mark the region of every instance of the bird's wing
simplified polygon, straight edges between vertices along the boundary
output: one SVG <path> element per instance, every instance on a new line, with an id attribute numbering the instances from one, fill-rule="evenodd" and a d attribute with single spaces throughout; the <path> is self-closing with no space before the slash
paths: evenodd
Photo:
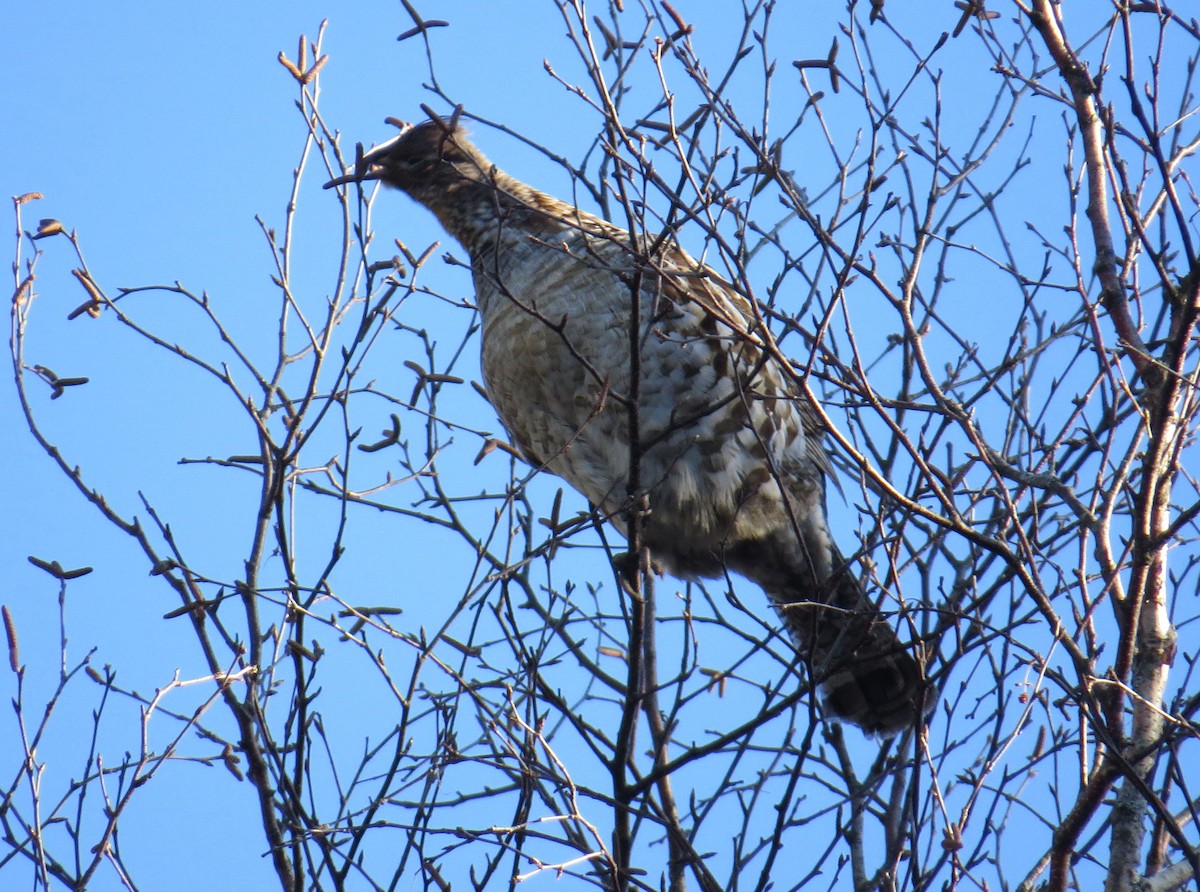
<path id="1" fill-rule="evenodd" d="M 764 316 L 755 301 L 742 293 L 708 266 L 695 260 L 671 239 L 666 239 L 644 263 L 655 281 L 645 281 L 644 287 L 656 288 L 673 303 L 696 305 L 731 330 L 738 340 L 757 349 L 774 369 L 781 388 L 799 414 L 806 441 L 806 457 L 828 477 L 833 477 L 832 464 L 824 442 L 826 428 L 806 378 L 797 372 L 777 345 Z M 629 232 L 610 222 L 538 192 L 538 202 L 530 206 L 567 228 L 584 234 L 592 244 L 597 258 L 612 264 L 614 272 L 634 265 L 634 242 Z M 639 238 L 643 246 L 656 241 Z"/>
<path id="2" fill-rule="evenodd" d="M 739 338 L 756 347 L 772 358 L 782 378 L 781 384 L 792 396 L 793 405 L 799 413 L 806 438 L 808 458 L 828 476 L 833 477 L 833 468 L 823 440 L 827 429 L 816 407 L 817 402 L 806 379 L 796 371 L 778 346 L 757 304 L 707 266 L 697 262 L 676 246 L 662 252 L 659 271 L 671 300 L 693 302 L 734 331 Z"/>

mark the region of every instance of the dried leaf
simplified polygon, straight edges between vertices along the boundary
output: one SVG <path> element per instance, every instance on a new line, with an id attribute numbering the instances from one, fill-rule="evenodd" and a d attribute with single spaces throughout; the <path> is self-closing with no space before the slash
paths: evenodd
<path id="1" fill-rule="evenodd" d="M 10 667 L 14 673 L 19 673 L 19 649 L 16 628 L 10 612 L 6 604 L 0 607 L 8 645 Z"/>
<path id="2" fill-rule="evenodd" d="M 296 80 L 302 83 L 304 82 L 304 73 L 290 60 L 289 60 L 284 52 L 280 51 L 278 55 L 278 60 Z"/>
<path id="3" fill-rule="evenodd" d="M 52 218 L 45 218 L 40 220 L 37 232 L 31 237 L 35 240 L 65 232 L 64 228 L 60 221 Z"/>

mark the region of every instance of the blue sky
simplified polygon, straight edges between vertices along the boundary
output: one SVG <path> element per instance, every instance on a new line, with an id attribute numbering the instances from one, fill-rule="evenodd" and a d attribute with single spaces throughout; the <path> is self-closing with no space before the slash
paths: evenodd
<path id="1" fill-rule="evenodd" d="M 327 16 L 329 116 L 355 140 L 385 135 L 384 116 L 417 114 L 423 62 L 418 44 L 398 45 L 394 37 L 412 24 L 395 3 L 364 3 L 345 6 L 304 2 L 253 4 L 40 4 L 5 14 L 0 65 L 5 126 L 0 134 L 0 191 L 7 197 L 37 190 L 46 198 L 24 207 L 27 228 L 50 216 L 79 232 L 90 267 L 106 287 L 176 281 L 210 292 L 225 308 L 268 290 L 269 254 L 254 215 L 279 225 L 302 138 L 294 81 L 275 59 L 280 50 L 295 58 L 298 36 L 313 35 Z M 0 452 L 10 473 L 0 520 L 0 600 L 10 608 L 19 632 L 28 707 L 37 714 L 57 680 L 57 582 L 27 561 L 29 554 L 96 571 L 69 588 L 67 610 L 72 662 L 95 646 L 94 665 L 113 664 L 120 682 L 146 694 L 169 681 L 177 669 L 185 679 L 202 672 L 191 637 L 182 624 L 151 620 L 172 608 L 171 598 L 130 540 L 107 527 L 23 431 L 10 374 L 0 376 Z M 85 374 L 91 378 L 89 398 L 42 403 L 52 430 L 84 432 L 70 441 L 74 456 L 126 509 L 140 513 L 133 488 L 150 481 L 152 499 L 188 505 L 216 530 L 233 520 L 239 507 L 206 498 L 207 472 L 180 475 L 173 463 L 183 455 L 227 454 L 245 443 L 221 442 L 204 397 L 218 398 L 197 379 L 161 380 L 161 358 L 116 336 L 108 362 L 94 350 L 97 329 L 84 325 L 49 324 L 56 342 L 32 344 L 30 353 L 62 375 Z M 136 851 L 142 888 L 189 888 L 182 866 L 200 888 L 257 888 L 272 881 L 268 862 L 259 857 L 260 844 L 229 847 L 229 838 L 261 840 L 248 785 L 209 780 L 222 769 L 182 765 L 170 784 L 149 784 L 123 823 L 126 851 Z M 46 789 L 60 791 L 83 772 L 87 749 L 76 745 L 88 731 L 97 689 L 83 678 L 64 697 L 40 755 L 47 762 Z M 64 240 L 48 239 L 37 313 L 60 319 L 84 297 L 68 276 L 72 263 Z M 137 711 L 119 704 L 108 709 L 108 739 L 137 744 Z M 486 36 L 469 4 L 456 4 L 456 31 L 477 46 Z M 12 769 L 17 739 L 12 712 L 4 709 L 0 764 Z M 305 201 L 323 203 L 335 228 L 338 211 L 318 172 L 311 175 Z M 19 861 L 0 871 L 18 885 L 29 873 Z M 116 878 L 102 869 L 97 889 L 116 888 Z M 488 28 L 492 36 L 519 24 L 509 19 Z M 176 696 L 175 705 L 198 703 L 191 691 Z M 15 690 L 5 667 L 4 700 Z M 450 80 L 478 81 L 465 69 Z"/>
<path id="2" fill-rule="evenodd" d="M 37 190 L 45 199 L 23 206 L 25 228 L 48 216 L 78 232 L 91 270 L 105 288 L 175 282 L 210 294 L 238 335 L 252 345 L 271 326 L 271 259 L 260 225 L 280 227 L 304 133 L 293 79 L 275 59 L 280 50 L 295 59 L 297 38 L 327 20 L 321 106 L 327 121 L 344 134 L 344 150 L 391 136 L 384 117 L 418 118 L 422 102 L 447 108 L 422 86 L 431 77 L 421 40 L 395 41 L 413 24 L 400 3 L 303 3 L 215 4 L 41 3 L 9 11 L 0 38 L 0 195 L 13 196 Z M 111 320 L 63 319 L 85 296 L 69 273 L 75 264 L 64 239 L 40 240 L 44 254 L 29 357 L 63 375 L 87 375 L 91 383 L 53 402 L 40 398 L 41 419 L 123 512 L 143 514 L 136 487 L 167 512 L 201 563 L 235 559 L 255 487 L 229 486 L 209 468 L 178 466 L 179 458 L 247 452 L 254 447 L 227 425 L 227 397 L 199 375 L 115 330 Z M 0 601 L 11 609 L 20 636 L 28 702 L 40 706 L 57 681 L 57 582 L 27 561 L 29 555 L 96 570 L 70 586 L 67 601 L 69 652 L 78 661 L 95 645 L 94 664 L 116 666 L 121 683 L 144 692 L 203 670 L 184 622 L 156 619 L 177 605 L 130 540 L 105 525 L 24 431 L 10 374 L 0 375 L 0 460 L 9 471 L 0 520 Z M 431 32 L 439 84 L 457 102 L 576 160 L 594 139 L 597 119 L 544 70 L 545 60 L 568 81 L 582 72 L 552 4 L 497 4 L 474 0 L 447 0 L 421 10 L 452 24 Z M 259 834 L 248 785 L 208 781 L 221 767 L 179 766 L 176 783 L 149 784 L 125 823 L 127 844 L 156 852 L 137 859 L 144 888 L 169 888 L 185 863 L 209 888 L 256 888 L 270 881 L 270 867 L 250 845 L 225 858 L 230 835 Z M 438 537 L 396 540 L 386 526 L 365 526 L 343 569 L 346 584 L 406 602 L 416 623 L 436 614 L 437 582 L 457 557 L 443 560 Z M 320 307 L 330 287 L 329 261 L 337 256 L 339 211 L 318 164 L 305 177 L 297 258 L 308 306 Z M 41 754 L 50 766 L 46 782 L 59 785 L 82 770 L 76 719 L 95 707 L 95 689 L 73 685 Z M 840 11 L 818 3 L 779 9 L 775 42 L 793 58 L 824 57 Z M 488 155 L 511 173 L 559 194 L 569 195 L 570 181 L 560 168 L 504 134 L 475 128 Z M 453 248 L 428 215 L 394 193 L 376 203 L 375 222 L 382 238 L 401 236 L 418 251 L 436 240 Z M 442 305 L 413 306 L 413 323 L 427 326 L 451 346 L 471 322 L 467 314 Z M 708 3 L 679 1 L 679 9 L 696 24 L 695 44 L 719 55 L 728 35 Z M 944 79 L 944 105 L 972 109 L 995 90 L 985 75 Z M 197 337 L 194 317 L 148 301 L 140 307 L 160 329 L 182 339 Z M 350 727 L 375 703 L 366 689 L 359 698 L 327 701 L 322 706 Z M 812 156 L 790 162 L 819 182 L 832 163 L 814 130 Z M 907 22 L 918 48 L 928 52 L 951 21 Z M 136 731 L 138 715 L 126 704 L 110 707 L 113 740 Z M 1045 191 L 1032 187 L 1011 196 L 1010 210 L 1020 215 L 1048 204 Z M 435 266 L 433 282 L 447 293 L 467 293 L 464 271 Z M 391 390 L 404 395 L 412 383 L 398 352 L 394 369 L 378 368 Z M 0 770 L 12 764 L 13 718 L 0 715 Z M 784 120 L 803 102 L 798 91 L 779 90 L 772 110 Z M 965 40 L 948 45 L 938 59 L 947 66 L 970 57 L 972 46 Z M 856 123 L 829 118 L 841 146 L 854 144 Z M 978 307 L 962 301 L 944 309 L 976 325 Z M 968 140 L 975 120 L 967 115 L 946 122 Z M 557 484 L 543 479 L 534 491 L 548 505 Z M 470 417 L 473 426 L 499 431 L 487 413 Z M 411 554 L 434 554 L 436 566 L 414 566 Z M 863 325 L 864 337 L 886 338 L 887 330 Z M 204 692 L 179 692 L 179 702 L 195 704 Z M 195 852 L 211 853 L 206 864 L 195 868 Z M 3 700 L 14 688 L 4 667 Z M 1045 180 L 1056 197 L 1062 181 Z"/>
<path id="3" fill-rule="evenodd" d="M 0 132 L 0 192 L 9 197 L 37 190 L 45 199 L 23 206 L 25 227 L 51 216 L 79 234 L 91 271 L 107 287 L 177 282 L 211 295 L 235 329 L 253 345 L 256 325 L 271 322 L 249 309 L 269 291 L 270 257 L 256 215 L 268 226 L 280 226 L 303 134 L 294 81 L 275 59 L 280 50 L 295 60 L 297 39 L 328 19 L 322 108 L 350 146 L 389 137 L 385 116 L 418 117 L 429 72 L 421 41 L 395 42 L 412 23 L 397 3 L 361 3 L 350 6 L 304 2 L 252 4 L 35 4 L 7 16 L 0 67 L 6 125 Z M 177 468 L 178 458 L 246 452 L 252 444 L 226 436 L 218 390 L 134 341 L 84 318 L 63 325 L 62 318 L 85 297 L 68 273 L 75 264 L 63 239 L 46 239 L 35 313 L 46 335 L 29 341 L 30 362 L 43 362 L 61 375 L 88 375 L 86 399 L 40 400 L 45 425 L 121 510 L 146 517 L 134 489 L 139 486 L 170 518 L 199 560 L 218 561 L 253 498 L 231 502 L 228 486 L 212 490 L 211 470 Z M 0 520 L 0 601 L 10 608 L 19 634 L 27 708 L 36 715 L 57 682 L 58 585 L 27 556 L 96 569 L 68 587 L 66 610 L 71 665 L 94 647 L 93 666 L 113 665 L 120 683 L 145 695 L 171 680 L 204 672 L 184 623 L 156 620 L 176 604 L 131 541 L 104 523 L 24 432 L 10 374 L 0 378 L 0 454 L 10 473 Z M 145 888 L 187 888 L 180 865 L 204 888 L 255 888 L 272 882 L 248 784 L 229 784 L 222 768 L 182 765 L 163 783 L 148 783 L 123 821 L 123 843 Z M 433 32 L 442 87 L 471 107 L 570 154 L 591 138 L 586 126 L 573 135 L 566 92 L 545 74 L 540 45 L 565 53 L 562 19 L 541 7 L 499 17 L 490 3 L 456 2 L 426 13 L 450 20 L 451 27 Z M 99 689 L 79 678 L 63 697 L 38 756 L 46 763 L 45 789 L 59 792 L 85 769 L 89 720 Z M 311 301 L 322 301 L 321 262 L 337 252 L 337 207 L 317 168 L 305 184 L 305 238 L 315 254 Z M 379 220 L 416 244 L 443 238 L 426 216 L 393 196 L 379 208 Z M 386 542 L 350 552 L 345 565 L 387 580 L 412 562 Z M 128 703 L 107 706 L 104 739 L 135 746 L 140 717 Z M 536 182 L 538 158 L 498 139 L 488 149 L 497 160 Z M 322 703 L 331 722 L 355 727 L 355 711 L 373 708 L 368 691 Z M 186 338 L 193 320 L 143 306 L 157 324 Z M 13 766 L 16 724 L 5 710 L 0 763 Z M 194 707 L 207 692 L 193 689 L 171 695 L 174 708 Z M 115 888 L 116 878 L 102 868 L 98 889 Z M 0 873 L 28 876 L 19 859 Z M 14 690 L 5 668 L 5 700 Z M 381 601 L 395 594 L 381 581 Z"/>
<path id="4" fill-rule="evenodd" d="M 25 227 L 51 216 L 79 233 L 92 273 L 107 287 L 176 282 L 211 295 L 237 333 L 251 344 L 271 319 L 260 311 L 270 293 L 270 258 L 256 215 L 279 227 L 303 135 L 294 81 L 275 60 L 280 50 L 295 58 L 297 38 L 327 20 L 321 106 L 328 121 L 346 135 L 345 148 L 389 137 L 384 117 L 417 118 L 422 101 L 445 110 L 422 86 L 430 77 L 421 41 L 394 39 L 413 24 L 399 4 L 373 2 L 350 5 L 302 4 L 32 4 L 10 18 L 0 58 L 6 125 L 0 133 L 0 178 L 5 196 L 39 190 L 46 198 L 23 207 Z M 212 469 L 177 467 L 177 459 L 251 451 L 223 422 L 224 396 L 199 376 L 93 320 L 60 321 L 84 296 L 68 273 L 73 264 L 65 240 L 46 238 L 36 313 L 49 319 L 29 345 L 30 358 L 64 375 L 88 375 L 87 392 L 42 404 L 43 420 L 122 510 L 144 516 L 134 488 L 140 486 L 187 540 L 194 558 L 219 564 L 237 555 L 239 528 L 256 493 L 215 484 Z M 204 671 L 184 622 L 154 619 L 177 605 L 130 541 L 107 527 L 23 433 L 9 376 L 1 376 L 0 395 L 9 510 L 0 514 L 0 601 L 10 606 L 20 634 L 29 702 L 46 697 L 55 680 L 57 584 L 27 561 L 28 554 L 96 571 L 69 587 L 67 609 L 72 659 L 95 645 L 95 665 L 113 664 L 123 685 L 148 693 L 178 670 L 185 679 Z M 457 102 L 576 159 L 593 139 L 597 121 L 543 68 L 544 60 L 569 81 L 582 71 L 551 5 L 513 4 L 501 15 L 490 2 L 446 2 L 424 13 L 452 23 L 431 33 L 440 85 Z M 197 852 L 229 852 L 198 869 L 206 887 L 255 887 L 270 871 L 253 846 L 230 849 L 225 839 L 258 832 L 248 786 L 207 780 L 224 769 L 182 766 L 169 783 L 149 784 L 126 820 L 125 841 L 133 852 L 153 841 L 153 854 L 135 858 L 147 888 L 164 887 Z M 343 562 L 344 579 L 376 581 L 382 599 L 404 600 L 417 623 L 422 597 L 435 583 L 406 556 L 446 547 L 443 540 L 392 542 L 384 531 L 367 529 Z M 328 261 L 337 252 L 337 206 L 314 167 L 301 194 L 308 302 L 318 306 L 327 292 Z M 79 684 L 61 705 L 52 737 L 42 749 L 50 787 L 82 771 L 73 722 L 90 714 L 96 691 Z M 569 194 L 569 178 L 522 145 L 493 133 L 479 137 L 491 157 L 510 172 L 560 194 Z M 782 9 L 775 27 L 792 58 L 824 57 L 834 32 L 833 20 L 808 4 L 801 15 Z M 376 204 L 377 229 L 419 248 L 443 237 L 426 214 L 394 194 Z M 705 4 L 678 4 L 695 23 L 697 47 L 725 47 L 727 21 L 706 26 Z M 328 715 L 354 727 L 356 710 L 373 709 L 369 690 L 322 703 Z M 193 335 L 193 320 L 167 306 L 142 306 L 154 323 L 184 339 Z M 461 335 L 468 320 L 429 306 L 427 317 L 448 342 Z M 117 704 L 106 729 L 115 741 L 137 730 L 136 710 Z M 814 131 L 810 173 L 832 164 Z M 773 96 L 777 115 L 798 109 L 798 93 Z M 447 290 L 468 288 L 462 270 L 446 273 Z M 172 702 L 197 703 L 202 691 L 187 691 Z M 555 484 L 546 481 L 541 496 L 548 504 Z M 967 89 L 960 81 L 948 81 L 948 93 Z"/>

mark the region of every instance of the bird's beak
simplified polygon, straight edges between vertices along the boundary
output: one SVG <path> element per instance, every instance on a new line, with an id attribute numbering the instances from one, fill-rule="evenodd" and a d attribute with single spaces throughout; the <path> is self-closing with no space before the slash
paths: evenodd
<path id="1" fill-rule="evenodd" d="M 369 168 L 359 170 L 357 168 L 347 173 L 332 179 L 325 184 L 323 188 L 328 189 L 349 183 L 357 183 L 370 180 L 379 179 L 379 173 L 378 169 L 373 170 Z"/>
<path id="2" fill-rule="evenodd" d="M 383 168 L 380 161 L 391 149 L 393 145 L 400 137 L 398 136 L 379 145 L 364 153 L 361 148 L 361 143 L 357 148 L 357 157 L 355 165 L 344 174 L 334 178 L 325 184 L 323 188 L 327 189 L 350 183 L 357 183 L 381 179 Z"/>

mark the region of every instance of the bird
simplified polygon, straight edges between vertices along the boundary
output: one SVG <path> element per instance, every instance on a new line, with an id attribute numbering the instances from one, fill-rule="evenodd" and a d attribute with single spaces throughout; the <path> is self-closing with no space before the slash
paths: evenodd
<path id="1" fill-rule="evenodd" d="M 406 194 L 429 210 L 470 256 L 476 304 L 481 318 L 481 365 L 486 393 L 512 442 L 530 465 L 563 478 L 624 536 L 632 506 L 642 505 L 638 530 L 657 567 L 683 580 L 724 579 L 730 571 L 754 581 L 771 600 L 821 692 L 826 714 L 885 739 L 924 720 L 936 697 L 912 648 L 904 644 L 838 549 L 827 523 L 826 484 L 833 471 L 815 398 L 774 342 L 755 301 L 687 254 L 673 238 L 631 232 L 502 172 L 472 143 L 457 114 L 409 124 L 390 117 L 401 133 L 359 156 L 352 170 L 327 182 L 326 188 L 377 180 Z"/>

